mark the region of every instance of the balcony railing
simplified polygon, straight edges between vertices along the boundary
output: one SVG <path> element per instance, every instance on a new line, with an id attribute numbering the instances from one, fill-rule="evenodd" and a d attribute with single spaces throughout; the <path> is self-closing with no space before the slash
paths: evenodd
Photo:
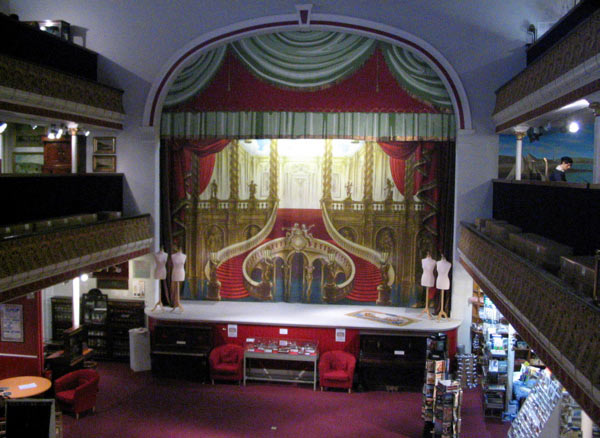
<path id="1" fill-rule="evenodd" d="M 152 243 L 151 220 L 150 215 L 135 216 L 48 230 L 36 233 L 19 235 L 0 239 L 0 303 L 75 277 L 81 273 L 93 271 L 122 262 L 149 252 Z"/>
<path id="2" fill-rule="evenodd" d="M 565 282 L 514 253 L 478 230 L 474 225 L 462 223 L 458 245 L 460 261 L 463 265 L 524 339 L 535 351 L 592 419 L 596 422 L 600 421 L 600 336 L 598 330 L 600 323 L 600 309 L 592 304 L 591 299 L 579 294 Z"/>

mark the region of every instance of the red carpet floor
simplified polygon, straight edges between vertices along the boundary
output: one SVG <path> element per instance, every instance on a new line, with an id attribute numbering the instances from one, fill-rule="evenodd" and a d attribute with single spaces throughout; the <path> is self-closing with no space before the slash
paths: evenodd
<path id="1" fill-rule="evenodd" d="M 69 413 L 63 416 L 64 438 L 122 437 L 127 438 L 195 438 L 200 437 L 221 438 L 262 437 L 293 438 L 354 438 L 421 438 L 423 423 L 420 419 L 421 394 L 417 393 L 376 391 L 350 394 L 336 391 L 315 392 L 307 385 L 249 383 L 246 388 L 231 384 L 208 385 L 184 380 L 156 378 L 149 372 L 133 373 L 127 364 L 115 363 L 100 363 L 98 368 L 101 378 L 96 413 L 84 413 L 77 422 Z M 462 411 L 463 438 L 498 438 L 506 436 L 510 424 L 485 422 L 482 416 L 481 391 L 476 389 L 466 391 Z"/>
<path id="2" fill-rule="evenodd" d="M 328 241 L 334 244 L 326 230 L 321 210 L 313 209 L 298 210 L 294 209 L 279 209 L 274 227 L 267 239 L 273 239 L 285 236 L 286 229 L 292 228 L 295 223 L 311 226 L 310 233 L 316 238 Z M 350 255 L 356 266 L 356 272 L 354 284 L 354 288 L 348 296 L 350 300 L 365 302 L 373 302 L 378 298 L 377 286 L 381 280 L 381 276 L 377 267 L 369 262 L 354 256 Z M 238 299 L 247 297 L 248 293 L 243 285 L 242 264 L 248 253 L 244 253 L 225 262 L 217 270 L 217 277 L 221 283 L 221 296 L 225 299 Z"/>

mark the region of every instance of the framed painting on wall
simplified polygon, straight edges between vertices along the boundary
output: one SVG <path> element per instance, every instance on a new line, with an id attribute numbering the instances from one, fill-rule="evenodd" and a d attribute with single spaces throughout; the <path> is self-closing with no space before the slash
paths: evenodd
<path id="1" fill-rule="evenodd" d="M 44 163 L 44 157 L 43 152 L 13 152 L 13 173 L 26 174 L 38 173 L 42 173 L 42 167 Z"/>
<path id="2" fill-rule="evenodd" d="M 116 154 L 116 137 L 95 137 L 93 140 L 93 154 Z"/>
<path id="3" fill-rule="evenodd" d="M 93 155 L 93 172 L 104 172 L 111 173 L 116 171 L 116 156 L 112 155 L 113 156 L 107 155 Z"/>

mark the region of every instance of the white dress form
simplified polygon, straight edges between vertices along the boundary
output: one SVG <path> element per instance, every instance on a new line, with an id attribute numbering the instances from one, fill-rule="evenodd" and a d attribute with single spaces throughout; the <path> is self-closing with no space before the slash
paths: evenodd
<path id="1" fill-rule="evenodd" d="M 436 261 L 431 257 L 428 252 L 427 257 L 421 260 L 422 264 L 423 273 L 421 279 L 421 286 L 428 287 L 434 287 L 435 283 L 434 272 L 436 265 Z"/>
<path id="2" fill-rule="evenodd" d="M 434 270 L 436 266 L 436 262 L 431 256 L 429 252 L 428 252 L 425 258 L 421 260 L 423 272 L 421 279 L 421 286 L 423 286 L 425 290 L 425 306 L 421 314 L 425 313 L 429 319 L 431 316 L 429 305 L 429 288 L 435 286 Z"/>
<path id="3" fill-rule="evenodd" d="M 185 280 L 185 273 L 184 266 L 186 258 L 186 254 L 185 256 L 180 250 L 175 253 L 171 255 L 172 267 L 173 265 L 172 272 L 172 281 L 180 282 Z"/>
<path id="4" fill-rule="evenodd" d="M 185 271 L 184 266 L 186 258 L 186 255 L 179 250 L 175 253 L 171 254 L 172 270 L 171 274 L 172 288 L 172 295 L 171 299 L 173 308 L 173 311 L 178 308 L 183 312 L 183 308 L 180 302 L 180 287 L 179 282 L 183 282 L 185 279 Z"/>
<path id="5" fill-rule="evenodd" d="M 160 280 L 163 282 L 166 280 L 167 274 L 166 264 L 168 255 L 161 247 L 160 251 L 153 254 L 155 262 L 154 278 Z M 151 311 L 154 311 L 158 307 L 162 307 L 161 293 L 161 289 L 159 286 L 159 296 L 157 301 L 155 305 Z M 166 291 L 166 284 L 165 289 Z"/>
<path id="6" fill-rule="evenodd" d="M 437 269 L 437 274 L 438 272 L 436 283 L 436 288 L 440 290 L 446 290 L 450 289 L 450 284 L 449 275 L 448 275 L 451 267 L 451 263 L 446 260 L 443 255 L 441 260 L 437 261 L 436 265 Z"/>
<path id="7" fill-rule="evenodd" d="M 155 261 L 155 265 L 154 278 L 162 280 L 165 279 L 167 274 L 166 265 L 168 254 L 161 249 L 161 250 L 153 254 Z"/>
<path id="8" fill-rule="evenodd" d="M 440 305 L 440 310 L 437 316 L 438 321 L 442 318 L 449 318 L 445 310 L 445 306 L 444 291 L 450 289 L 449 271 L 451 267 L 451 263 L 447 261 L 442 254 L 442 258 L 436 263 L 437 272 L 438 274 L 436 282 L 436 288 L 441 290 Z"/>

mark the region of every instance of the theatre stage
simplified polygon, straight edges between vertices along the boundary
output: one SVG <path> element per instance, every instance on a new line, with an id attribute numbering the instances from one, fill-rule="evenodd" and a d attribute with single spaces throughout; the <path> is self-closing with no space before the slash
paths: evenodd
<path id="1" fill-rule="evenodd" d="M 340 305 L 327 305 L 278 302 L 274 303 L 201 301 L 197 302 L 183 302 L 183 311 L 178 310 L 172 311 L 168 308 L 152 310 L 146 307 L 146 313 L 149 317 L 159 321 L 196 322 L 301 327 L 332 328 L 343 328 L 365 330 L 378 330 L 408 332 L 446 332 L 457 328 L 461 324 L 461 320 L 446 319 L 438 320 L 434 318 L 429 319 L 421 313 L 422 309 L 382 306 Z M 365 316 L 374 315 L 384 317 L 388 316 L 397 323 L 383 322 L 347 315 L 365 310 L 370 313 Z M 400 325 L 405 318 L 406 324 Z"/>

